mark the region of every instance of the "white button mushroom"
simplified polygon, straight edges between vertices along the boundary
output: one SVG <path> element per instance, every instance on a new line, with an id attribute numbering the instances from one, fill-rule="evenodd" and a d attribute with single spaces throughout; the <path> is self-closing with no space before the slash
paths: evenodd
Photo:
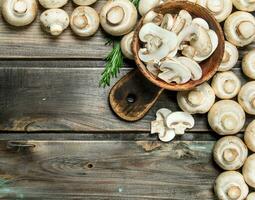
<path id="1" fill-rule="evenodd" d="M 253 120 L 248 126 L 246 130 L 244 135 L 244 139 L 245 143 L 250 150 L 254 152 L 255 152 L 255 120 Z"/>
<path id="2" fill-rule="evenodd" d="M 255 1 L 253 0 L 232 0 L 233 3 L 235 7 L 239 10 L 246 11 L 250 12 L 255 11 Z"/>
<path id="3" fill-rule="evenodd" d="M 189 13 L 189 12 L 185 10 L 181 10 L 174 21 L 171 31 L 177 34 L 178 34 L 185 28 L 191 25 L 192 21 L 192 17 Z"/>
<path id="4" fill-rule="evenodd" d="M 246 113 L 253 115 L 255 115 L 255 81 L 251 81 L 253 82 L 249 82 L 242 86 L 242 87 L 239 93 L 238 97 L 238 101 L 241 106 L 242 106 Z"/>
<path id="5" fill-rule="evenodd" d="M 215 162 L 223 169 L 226 170 L 236 170 L 242 167 L 244 163 L 248 156 L 248 150 L 246 146 L 241 139 L 235 136 L 226 136 L 217 141 L 214 147 L 213 154 Z"/>
<path id="6" fill-rule="evenodd" d="M 64 6 L 68 1 L 69 0 L 39 0 L 39 2 L 43 7 L 48 9 L 53 8 L 59 8 Z"/>
<path id="7" fill-rule="evenodd" d="M 227 71 L 225 72 L 219 72 L 214 76 L 212 80 L 211 85 L 217 97 L 221 99 L 230 99 L 235 97 L 239 92 L 241 88 L 241 82 L 237 75 L 235 74 L 231 71 Z"/>
<path id="8" fill-rule="evenodd" d="M 56 36 L 60 35 L 68 26 L 69 24 L 69 17 L 67 13 L 64 10 L 60 9 L 50 9 L 45 11 L 41 14 L 40 19 L 42 26 L 47 33 L 48 31 L 51 35 Z"/>
<path id="9" fill-rule="evenodd" d="M 38 9 L 37 4 L 35 0 L 4 0 L 2 6 L 2 14 L 5 20 L 10 24 L 14 26 L 24 26 L 29 24 L 32 23 L 35 18 L 36 18 Z"/>
<path id="10" fill-rule="evenodd" d="M 73 12 L 70 18 L 70 26 L 74 33 L 82 37 L 88 37 L 94 35 L 97 31 L 99 27 L 99 17 L 97 13 L 93 8 L 86 6 L 79 6 L 81 7 L 77 7 Z"/>
<path id="11" fill-rule="evenodd" d="M 236 102 L 232 100 L 221 100 L 213 105 L 211 109 L 208 114 L 208 121 L 210 126 L 214 131 L 220 135 L 230 135 L 238 133 L 243 127 L 245 122 L 245 113 L 240 105 Z"/>
<path id="12" fill-rule="evenodd" d="M 159 68 L 160 68 L 160 63 L 156 61 L 151 61 L 147 63 L 146 67 L 149 72 L 155 76 L 159 76 L 157 75 L 161 72 Z"/>
<path id="13" fill-rule="evenodd" d="M 157 13 L 152 10 L 153 11 L 150 11 L 145 15 L 143 20 L 143 24 L 149 23 L 151 22 L 157 25 L 161 25 L 163 21 L 163 17 L 165 16 L 161 15 L 163 14 Z"/>
<path id="14" fill-rule="evenodd" d="M 186 91 L 178 92 L 177 95 L 177 99 L 179 107 L 184 111 L 191 114 L 195 114 L 200 113 L 200 114 L 207 113 L 213 105 L 215 101 L 215 94 L 213 90 L 207 82 L 206 82 L 201 85 L 197 86 L 197 87 L 190 91 Z"/>
<path id="15" fill-rule="evenodd" d="M 101 25 L 106 32 L 111 35 L 115 36 L 119 36 L 124 35 L 130 32 L 134 27 L 137 21 L 138 16 L 137 11 L 134 5 L 128 0 L 109 0 L 103 7 L 101 10 L 100 15 L 100 21 Z"/>
<path id="16" fill-rule="evenodd" d="M 255 50 L 251 50 L 253 51 L 249 51 L 244 57 L 242 61 L 242 69 L 245 75 L 252 79 L 255 79 Z"/>
<path id="17" fill-rule="evenodd" d="M 246 160 L 242 169 L 242 172 L 245 180 L 248 185 L 254 188 L 255 188 L 255 153 L 251 155 L 246 159 Z"/>
<path id="18" fill-rule="evenodd" d="M 81 6 L 87 6 L 92 4 L 96 2 L 98 0 L 73 0 L 74 3 Z"/>
<path id="19" fill-rule="evenodd" d="M 126 58 L 133 60 L 134 58 L 132 51 L 132 44 L 134 33 L 134 31 L 131 32 L 123 37 L 121 40 L 121 48 L 122 52 Z"/>
<path id="20" fill-rule="evenodd" d="M 139 3 L 138 9 L 141 16 L 144 16 L 148 11 L 157 6 L 161 3 L 161 0 L 140 0 Z"/>
<path id="21" fill-rule="evenodd" d="M 247 196 L 246 200 L 255 200 L 255 192 L 251 193 Z"/>
<path id="22" fill-rule="evenodd" d="M 247 45 L 253 42 L 255 38 L 255 19 L 253 15 L 247 12 L 239 11 L 237 11 L 230 15 L 225 22 L 224 27 L 224 32 L 227 40 L 233 44 L 237 46 L 242 47 Z"/>
<path id="23" fill-rule="evenodd" d="M 247 196 L 249 192 L 249 189 L 247 185 L 244 180 L 244 177 L 239 172 L 233 171 L 227 171 L 220 174 L 215 181 L 214 188 L 215 193 L 217 196 L 219 200 L 244 200 Z"/>
<path id="24" fill-rule="evenodd" d="M 161 27 L 167 30 L 171 31 L 172 28 L 174 24 L 175 19 L 174 18 L 171 14 L 168 13 L 164 15 L 161 23 Z"/>
<path id="25" fill-rule="evenodd" d="M 196 17 L 198 18 L 194 18 L 192 21 L 192 23 L 196 24 L 202 27 L 207 30 L 209 30 L 210 29 L 209 24 L 206 22 L 207 21 L 202 18 Z"/>
<path id="26" fill-rule="evenodd" d="M 219 67 L 218 71 L 227 71 L 231 69 L 235 66 L 237 62 L 239 57 L 239 53 L 237 47 L 232 44 L 226 41 L 225 42 L 225 46 L 224 55 L 221 63 Z"/>

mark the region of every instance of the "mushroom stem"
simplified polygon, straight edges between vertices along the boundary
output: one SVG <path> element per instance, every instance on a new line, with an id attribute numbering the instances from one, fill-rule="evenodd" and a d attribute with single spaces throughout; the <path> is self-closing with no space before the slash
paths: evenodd
<path id="1" fill-rule="evenodd" d="M 76 27 L 81 29 L 85 28 L 88 24 L 88 21 L 86 16 L 84 15 L 82 16 L 77 16 L 75 17 L 73 22 Z"/>
<path id="2" fill-rule="evenodd" d="M 230 56 L 229 52 L 225 51 L 223 56 L 222 63 L 226 63 L 230 60 L 231 54 Z"/>
<path id="3" fill-rule="evenodd" d="M 223 116 L 222 120 L 222 124 L 225 129 L 229 131 L 234 130 L 235 127 L 238 122 L 237 122 L 236 118 L 231 115 L 225 115 L 227 116 Z"/>
<path id="4" fill-rule="evenodd" d="M 61 34 L 63 30 L 62 26 L 57 24 L 54 24 L 50 26 L 50 33 L 55 36 L 57 36 Z"/>
<path id="5" fill-rule="evenodd" d="M 228 193 L 227 193 L 230 199 L 233 200 L 237 200 L 241 195 L 241 189 L 237 186 L 233 186 L 229 188 Z"/>
<path id="6" fill-rule="evenodd" d="M 121 23 L 123 20 L 125 14 L 123 8 L 119 6 L 114 6 L 116 7 L 111 8 L 108 12 L 106 16 L 107 21 L 111 24 L 113 25 L 117 25 Z"/>
<path id="7" fill-rule="evenodd" d="M 15 2 L 14 7 L 15 8 L 13 8 L 16 13 L 20 14 L 24 14 L 27 10 L 27 6 L 26 2 L 23 1 L 23 0 L 19 0 Z"/>
<path id="8" fill-rule="evenodd" d="M 226 80 L 224 84 L 224 88 L 225 92 L 230 94 L 234 92 L 235 88 L 236 88 L 235 81 L 231 80 Z"/>
<path id="9" fill-rule="evenodd" d="M 232 162 L 235 161 L 236 157 L 237 159 L 238 154 L 237 150 L 232 148 L 228 148 L 224 150 L 223 155 L 224 160 L 228 162 Z"/>
<path id="10" fill-rule="evenodd" d="M 188 95 L 188 101 L 193 105 L 200 105 L 202 103 L 203 99 L 203 95 L 201 91 L 199 91 L 193 90 L 195 91 L 191 91 Z"/>
<path id="11" fill-rule="evenodd" d="M 251 37 L 255 34 L 255 28 L 253 24 L 251 22 L 247 21 L 244 21 L 240 23 L 237 29 L 239 35 L 246 39 L 250 38 Z"/>

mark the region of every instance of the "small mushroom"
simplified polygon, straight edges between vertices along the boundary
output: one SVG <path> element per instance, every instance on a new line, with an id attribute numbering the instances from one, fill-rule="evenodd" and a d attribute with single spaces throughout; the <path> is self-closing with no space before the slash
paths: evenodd
<path id="1" fill-rule="evenodd" d="M 227 71 L 225 72 L 219 72 L 213 77 L 211 85 L 217 97 L 221 99 L 230 99 L 235 97 L 239 92 L 241 88 L 241 82 L 239 78 L 231 71 Z"/>
<path id="2" fill-rule="evenodd" d="M 174 24 L 175 19 L 174 18 L 171 14 L 168 13 L 164 15 L 161 23 L 161 27 L 167 30 L 171 31 L 172 28 Z"/>
<path id="3" fill-rule="evenodd" d="M 252 50 L 248 52 L 244 57 L 242 61 L 242 69 L 245 75 L 252 79 L 255 79 L 255 50 Z"/>
<path id="4" fill-rule="evenodd" d="M 173 112 L 167 116 L 166 121 L 167 126 L 169 129 L 173 129 L 176 135 L 182 135 L 184 134 L 186 129 L 190 129 L 194 127 L 195 123 L 194 118 L 190 114 L 183 112 Z"/>
<path id="5" fill-rule="evenodd" d="M 232 135 L 237 133 L 243 128 L 245 121 L 245 113 L 240 105 L 236 102 L 232 100 L 221 100 L 214 104 L 208 114 L 208 121 L 210 126 L 214 131 L 220 135 Z"/>
<path id="6" fill-rule="evenodd" d="M 245 143 L 250 150 L 254 152 L 255 152 L 255 120 L 253 120 L 248 126 L 246 130 L 244 135 L 244 139 Z"/>
<path id="7" fill-rule="evenodd" d="M 255 81 L 251 81 L 253 82 L 249 82 L 242 86 L 242 87 L 239 93 L 238 97 L 238 101 L 241 106 L 242 106 L 246 113 L 253 115 L 255 115 Z"/>
<path id="8" fill-rule="evenodd" d="M 66 3 L 67 5 L 68 0 L 38 0 L 41 5 L 45 8 L 50 9 L 54 8 L 58 8 L 63 7 Z"/>
<path id="9" fill-rule="evenodd" d="M 190 91 L 186 91 L 178 92 L 177 95 L 177 99 L 179 107 L 184 111 L 191 114 L 196 114 L 198 113 L 203 114 L 208 112 L 213 105 L 215 101 L 215 94 L 213 90 L 207 82 L 206 82 L 201 85 L 197 86 L 197 87 Z"/>
<path id="10" fill-rule="evenodd" d="M 87 6 L 95 3 L 97 0 L 73 0 L 74 3 L 81 6 Z"/>
<path id="11" fill-rule="evenodd" d="M 255 198 L 255 192 L 252 192 L 254 193 L 250 193 L 247 197 L 246 200 L 254 200 Z"/>
<path id="12" fill-rule="evenodd" d="M 171 31 L 177 34 L 177 35 L 186 27 L 191 25 L 192 21 L 192 17 L 189 13 L 189 12 L 185 10 L 181 10 L 174 21 Z"/>
<path id="13" fill-rule="evenodd" d="M 224 32 L 227 40 L 236 46 L 241 47 L 245 46 L 253 42 L 255 38 L 255 19 L 253 15 L 247 12 L 239 11 L 237 11 L 230 15 L 226 20 L 224 24 Z"/>
<path id="14" fill-rule="evenodd" d="M 232 0 L 233 3 L 235 7 L 239 10 L 250 12 L 251 12 L 255 11 L 255 1 L 253 0 Z"/>
<path id="15" fill-rule="evenodd" d="M 253 154 L 249 156 L 246 160 L 242 169 L 242 172 L 245 180 L 248 185 L 254 188 L 255 188 L 255 153 L 253 153 Z"/>
<path id="16" fill-rule="evenodd" d="M 50 9 L 43 12 L 40 17 L 41 24 L 44 30 L 54 36 L 58 36 L 59 35 L 68 27 L 69 23 L 69 17 L 67 13 L 64 10 L 60 9 Z"/>
<path id="17" fill-rule="evenodd" d="M 35 0 L 4 0 L 2 4 L 2 14 L 5 20 L 10 24 L 14 26 L 24 26 L 29 24 L 33 22 L 37 15 L 38 8 Z"/>
<path id="18" fill-rule="evenodd" d="M 134 31 L 131 32 L 123 37 L 121 40 L 121 48 L 122 52 L 126 58 L 133 60 L 134 58 L 132 51 L 132 44 L 134 33 Z"/>
<path id="19" fill-rule="evenodd" d="M 217 141 L 214 147 L 213 154 L 215 162 L 223 169 L 226 170 L 236 170 L 242 167 L 244 163 L 248 156 L 248 150 L 246 146 L 241 139 L 235 136 L 226 136 Z"/>
<path id="20" fill-rule="evenodd" d="M 247 185 L 244 180 L 244 177 L 239 172 L 233 171 L 227 171 L 222 173 L 216 178 L 214 186 L 214 190 L 219 200 L 244 200 L 247 196 L 249 192 L 249 189 Z"/>
<path id="21" fill-rule="evenodd" d="M 134 27 L 137 21 L 138 16 L 137 11 L 134 5 L 128 0 L 109 0 L 103 7 L 101 10 L 100 15 L 100 21 L 101 25 L 106 32 L 111 35 L 115 36 L 119 36 L 124 35 L 130 32 Z"/>
<path id="22" fill-rule="evenodd" d="M 237 62 L 239 57 L 239 53 L 236 47 L 232 44 L 226 41 L 225 42 L 225 46 L 224 55 L 221 63 L 219 67 L 218 71 L 227 71 L 231 69 L 235 66 Z"/>
<path id="23" fill-rule="evenodd" d="M 70 18 L 70 26 L 74 33 L 82 37 L 88 37 L 94 35 L 97 31 L 99 27 L 99 17 L 97 13 L 93 8 L 86 6 L 78 6 L 73 12 Z"/>
<path id="24" fill-rule="evenodd" d="M 164 18 L 163 14 L 157 13 L 152 10 L 153 11 L 150 11 L 145 15 L 143 20 L 143 24 L 149 23 L 151 22 L 157 25 L 159 25 L 163 22 L 163 18 Z M 163 26 L 162 28 L 164 28 Z"/>
<path id="25" fill-rule="evenodd" d="M 157 6 L 161 3 L 161 0 L 140 0 L 139 3 L 138 9 L 141 16 L 144 16 L 148 11 Z"/>

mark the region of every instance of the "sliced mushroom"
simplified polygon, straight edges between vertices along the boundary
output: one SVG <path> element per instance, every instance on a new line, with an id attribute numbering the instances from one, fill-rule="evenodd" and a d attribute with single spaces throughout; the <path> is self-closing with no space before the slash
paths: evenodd
<path id="1" fill-rule="evenodd" d="M 249 156 L 246 160 L 242 169 L 242 172 L 245 180 L 248 185 L 254 188 L 255 188 L 255 153 L 253 153 L 253 154 Z"/>
<path id="2" fill-rule="evenodd" d="M 138 9 L 141 16 L 144 16 L 148 11 L 157 6 L 160 4 L 161 0 L 140 0 L 139 3 Z"/>
<path id="3" fill-rule="evenodd" d="M 174 18 L 171 14 L 168 13 L 164 15 L 161 23 L 161 27 L 167 30 L 171 31 L 171 30 L 173 27 L 175 19 Z"/>
<path id="4" fill-rule="evenodd" d="M 139 51 L 139 57 L 142 61 L 147 62 L 155 60 L 160 60 L 167 56 L 169 52 L 176 48 L 177 44 L 177 38 L 176 34 L 166 30 L 152 23 L 147 23 L 141 28 L 139 33 L 139 37 L 142 42 L 146 43 L 146 48 L 141 48 Z"/>
<path id="5" fill-rule="evenodd" d="M 189 13 L 189 12 L 185 10 L 181 10 L 177 16 L 177 17 L 174 21 L 174 23 L 172 27 L 171 31 L 177 34 L 178 34 L 186 27 L 190 25 L 191 25 L 192 21 L 192 17 Z"/>
<path id="6" fill-rule="evenodd" d="M 5 20 L 10 24 L 14 26 L 24 26 L 29 24 L 33 22 L 37 15 L 38 8 L 35 0 L 4 0 L 2 4 L 2 14 Z"/>
<path id="7" fill-rule="evenodd" d="M 255 192 L 252 192 L 254 193 L 250 193 L 247 197 L 246 200 L 254 200 L 255 198 Z"/>
<path id="8" fill-rule="evenodd" d="M 144 16 L 143 23 L 144 24 L 151 22 L 157 25 L 160 25 L 162 23 L 164 15 L 163 17 L 163 14 L 157 13 L 152 10 L 153 11 L 150 11 Z"/>
<path id="9" fill-rule="evenodd" d="M 206 22 L 207 21 L 202 18 L 194 18 L 192 21 L 192 23 L 196 24 L 202 27 L 207 30 L 211 29 L 209 28 L 209 24 Z"/>
<path id="10" fill-rule="evenodd" d="M 67 5 L 68 0 L 38 0 L 41 5 L 45 8 L 49 9 L 54 8 L 58 8 L 63 7 L 66 3 Z"/>
<path id="11" fill-rule="evenodd" d="M 255 38 L 255 19 L 253 15 L 247 12 L 239 11 L 237 11 L 230 15 L 225 22 L 224 27 L 224 32 L 227 40 L 236 46 L 242 47 L 247 45 L 253 42 Z"/>
<path id="12" fill-rule="evenodd" d="M 161 72 L 159 68 L 160 68 L 160 63 L 156 61 L 152 61 L 148 62 L 146 66 L 147 70 L 155 76 L 159 76 L 157 75 Z"/>
<path id="13" fill-rule="evenodd" d="M 197 86 L 197 87 L 190 91 L 186 91 L 178 92 L 177 95 L 177 99 L 179 107 L 184 111 L 191 114 L 195 114 L 200 113 L 200 114 L 207 113 L 213 105 L 215 101 L 215 95 L 213 90 L 207 82 L 206 82 L 201 85 Z"/>
<path id="14" fill-rule="evenodd" d="M 255 11 L 255 1 L 253 0 L 232 0 L 233 3 L 235 7 L 239 10 L 250 12 Z"/>
<path id="15" fill-rule="evenodd" d="M 124 35 L 130 32 L 134 27 L 137 21 L 138 16 L 137 11 L 134 5 L 128 0 L 109 0 L 103 7 L 101 10 L 100 15 L 100 21 L 103 28 L 108 34 L 115 36 L 119 36 Z"/>
<path id="16" fill-rule="evenodd" d="M 252 79 L 255 79 L 255 50 L 251 50 L 253 51 L 249 51 L 244 57 L 242 61 L 242 69 L 245 75 Z"/>
<path id="17" fill-rule="evenodd" d="M 214 131 L 220 135 L 232 135 L 237 133 L 243 128 L 245 121 L 245 113 L 240 105 L 236 102 L 232 100 L 221 100 L 213 105 L 211 109 L 208 114 L 208 121 L 210 126 Z"/>
<path id="18" fill-rule="evenodd" d="M 74 33 L 82 37 L 88 37 L 94 35 L 97 31 L 99 27 L 99 17 L 97 13 L 93 8 L 86 6 L 78 6 L 73 12 L 70 18 L 70 26 Z"/>
<path id="19" fill-rule="evenodd" d="M 40 17 L 41 24 L 44 30 L 54 36 L 58 36 L 59 35 L 68 27 L 69 23 L 69 17 L 67 13 L 64 10 L 60 9 L 50 9 L 43 12 Z"/>
<path id="20" fill-rule="evenodd" d="M 239 53 L 236 47 L 232 44 L 226 41 L 225 42 L 225 46 L 224 55 L 221 63 L 219 67 L 218 71 L 227 71 L 231 69 L 235 66 L 237 62 L 239 57 Z"/>
<path id="21" fill-rule="evenodd" d="M 255 81 L 251 81 L 253 82 L 249 82 L 242 86 L 242 87 L 239 93 L 238 97 L 238 101 L 241 106 L 242 106 L 246 113 L 253 115 L 255 115 Z"/>
<path id="22" fill-rule="evenodd" d="M 194 127 L 195 123 L 194 118 L 190 114 L 183 112 L 173 112 L 167 116 L 166 121 L 167 126 L 169 129 L 173 129 L 176 135 L 182 135 L 184 134 L 186 129 L 190 129 Z"/>
<path id="23" fill-rule="evenodd" d="M 214 17 L 216 18 L 218 22 L 222 22 L 223 21 L 231 14 L 232 10 L 232 1 L 230 0 L 198 0 L 197 3 L 198 4 L 206 8 L 213 13 Z"/>
<path id="24" fill-rule="evenodd" d="M 213 154 L 215 162 L 223 169 L 226 170 L 236 170 L 242 167 L 244 163 L 248 156 L 248 150 L 246 146 L 241 139 L 235 136 L 226 136 L 217 141 L 214 147 Z"/>
<path id="25" fill-rule="evenodd" d="M 132 51 L 132 44 L 134 33 L 134 31 L 131 32 L 123 37 L 121 40 L 121 48 L 122 52 L 126 58 L 133 60 L 134 58 Z"/>
<path id="26" fill-rule="evenodd" d="M 235 97 L 239 92 L 241 88 L 241 82 L 237 75 L 236 75 L 231 71 L 228 71 L 224 72 L 219 72 L 213 77 L 211 85 L 217 97 L 221 99 L 230 99 Z"/>
<path id="27" fill-rule="evenodd" d="M 81 6 L 87 6 L 92 4 L 96 2 L 98 0 L 73 0 L 74 3 Z"/>
<path id="28" fill-rule="evenodd" d="M 254 152 L 255 152 L 255 120 L 253 120 L 248 126 L 246 130 L 244 135 L 244 139 L 245 143 L 250 150 Z"/>
<path id="29" fill-rule="evenodd" d="M 220 174 L 215 181 L 214 188 L 215 193 L 217 196 L 219 200 L 244 200 L 247 196 L 249 192 L 249 189 L 247 185 L 244 180 L 244 177 L 239 172 L 233 171 L 227 171 Z"/>

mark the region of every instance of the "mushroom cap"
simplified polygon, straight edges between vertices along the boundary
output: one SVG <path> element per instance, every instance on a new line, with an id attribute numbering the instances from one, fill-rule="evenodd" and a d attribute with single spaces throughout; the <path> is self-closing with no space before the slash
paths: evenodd
<path id="1" fill-rule="evenodd" d="M 245 180 L 248 185 L 254 188 L 255 188 L 255 153 L 253 153 L 253 154 L 249 156 L 246 160 L 242 169 L 242 172 Z"/>
<path id="2" fill-rule="evenodd" d="M 139 3 L 138 10 L 140 15 L 143 16 L 150 10 L 155 7 L 159 5 L 161 1 L 162 0 L 140 0 Z"/>
<path id="3" fill-rule="evenodd" d="M 255 115 L 255 81 L 251 81 L 242 86 L 242 87 L 239 93 L 238 97 L 238 101 L 241 106 L 242 106 L 246 113 L 253 115 Z"/>
<path id="4" fill-rule="evenodd" d="M 237 75 L 235 74 L 231 71 L 227 71 L 225 72 L 219 72 L 214 76 L 212 80 L 211 85 L 217 97 L 221 99 L 229 99 L 233 98 L 237 95 L 241 88 L 241 82 Z"/>
<path id="5" fill-rule="evenodd" d="M 245 75 L 252 79 L 255 79 L 255 50 L 252 50 L 248 52 L 244 57 L 242 61 L 242 69 Z"/>
<path id="6" fill-rule="evenodd" d="M 227 41 L 225 41 L 225 49 L 224 54 L 221 65 L 219 66 L 218 71 L 227 71 L 231 69 L 235 66 L 237 62 L 239 57 L 239 53 L 237 48 L 234 45 Z"/>
<path id="7" fill-rule="evenodd" d="M 244 136 L 244 139 L 245 143 L 250 150 L 254 152 L 255 152 L 255 120 L 253 120 L 248 126 L 246 129 Z"/>
<path id="8" fill-rule="evenodd" d="M 63 7 L 66 3 L 67 5 L 68 0 L 38 0 L 41 5 L 45 8 L 50 9 L 54 8 L 58 8 Z"/>
<path id="9" fill-rule="evenodd" d="M 51 35 L 56 36 L 60 35 L 68 26 L 69 24 L 69 17 L 67 13 L 64 10 L 60 9 L 48 9 L 41 14 L 40 18 L 41 24 L 45 31 L 51 33 Z"/>
<path id="10" fill-rule="evenodd" d="M 239 11 L 232 13 L 226 20 L 224 24 L 224 32 L 227 40 L 236 46 L 242 47 L 247 45 L 253 42 L 255 38 L 255 19 L 253 15 L 247 12 Z"/>
<path id="11" fill-rule="evenodd" d="M 132 50 L 132 44 L 134 33 L 134 31 L 131 32 L 124 36 L 121 40 L 121 48 L 122 52 L 126 58 L 133 60 L 134 58 Z"/>
<path id="12" fill-rule="evenodd" d="M 240 105 L 236 102 L 232 100 L 221 100 L 214 104 L 208 114 L 208 121 L 210 126 L 214 131 L 220 135 L 232 135 L 237 133 L 243 128 L 245 121 L 245 113 Z"/>
<path id="13" fill-rule="evenodd" d="M 210 29 L 209 24 L 206 22 L 207 21 L 202 18 L 197 17 L 193 19 L 192 22 L 193 23 L 198 25 L 204 28 L 204 29 L 209 30 Z"/>
<path id="14" fill-rule="evenodd" d="M 81 6 L 87 6 L 92 4 L 96 2 L 98 0 L 73 0 L 74 3 Z"/>
<path id="15" fill-rule="evenodd" d="M 88 37 L 94 35 L 97 31 L 99 27 L 100 22 L 99 21 L 99 17 L 97 13 L 93 8 L 86 6 L 78 6 L 73 12 L 70 18 L 70 26 L 74 33 L 82 37 Z"/>
<path id="16" fill-rule="evenodd" d="M 222 173 L 216 178 L 214 186 L 214 190 L 219 200 L 243 200 L 247 197 L 249 190 L 248 186 L 247 185 L 244 180 L 244 177 L 239 172 L 233 171 L 227 171 Z"/>
<path id="17" fill-rule="evenodd" d="M 37 4 L 35 0 L 4 0 L 2 3 L 2 14 L 5 20 L 10 24 L 14 26 L 24 26 L 29 24 L 33 22 L 37 15 L 38 8 Z"/>
<path id="18" fill-rule="evenodd" d="M 102 8 L 100 12 L 100 21 L 101 25 L 106 32 L 111 35 L 115 36 L 119 36 L 124 35 L 130 32 L 134 27 L 137 21 L 138 16 L 137 11 L 134 5 L 128 0 L 109 0 Z"/>
<path id="19" fill-rule="evenodd" d="M 250 193 L 247 197 L 246 200 L 254 200 L 255 198 L 255 192 L 252 192 L 254 193 Z"/>
<path id="20" fill-rule="evenodd" d="M 251 0 L 232 0 L 233 3 L 235 7 L 239 10 L 250 12 L 255 11 L 255 1 Z"/>
<path id="21" fill-rule="evenodd" d="M 223 169 L 226 170 L 236 170 L 242 167 L 244 163 L 248 156 L 248 150 L 246 146 L 241 139 L 235 136 L 226 136 L 217 141 L 214 147 L 213 154 L 215 162 Z"/>
<path id="22" fill-rule="evenodd" d="M 184 111 L 191 114 L 195 114 L 200 113 L 200 114 L 207 113 L 213 105 L 215 101 L 215 94 L 213 90 L 210 85 L 206 82 L 198 86 L 192 90 L 188 91 L 182 91 L 177 93 L 177 99 L 179 107 Z"/>

